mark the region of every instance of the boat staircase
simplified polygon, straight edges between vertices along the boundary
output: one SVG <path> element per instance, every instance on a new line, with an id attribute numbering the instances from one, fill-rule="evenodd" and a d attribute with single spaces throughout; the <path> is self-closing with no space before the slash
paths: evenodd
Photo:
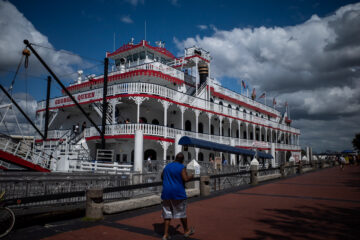
<path id="1" fill-rule="evenodd" d="M 107 124 L 112 124 L 112 118 L 113 108 L 111 104 L 108 104 L 107 108 L 106 121 Z M 93 104 L 92 102 L 92 106 L 99 116 L 102 117 L 103 112 L 102 103 L 98 102 L 94 102 Z"/>
<path id="2" fill-rule="evenodd" d="M 33 171 L 44 172 L 50 172 L 51 161 L 55 161 L 55 159 L 44 151 L 36 148 L 33 144 L 26 141 L 21 140 L 17 140 L 5 135 L 0 135 L 0 153 L 1 169 L 6 170 L 12 170 L 19 169 L 17 170 L 25 169 Z"/>

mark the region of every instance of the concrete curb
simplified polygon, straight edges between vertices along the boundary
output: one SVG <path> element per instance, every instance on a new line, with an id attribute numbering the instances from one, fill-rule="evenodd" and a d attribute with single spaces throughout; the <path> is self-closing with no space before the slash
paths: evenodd
<path id="1" fill-rule="evenodd" d="M 157 205 L 161 203 L 161 199 L 159 194 L 154 194 L 154 195 L 138 198 L 126 200 L 107 203 L 104 204 L 103 212 L 106 214 L 112 214 L 126 211 L 131 210 L 147 207 Z M 186 191 L 188 198 L 198 196 L 200 193 L 199 189 L 186 189 Z"/>

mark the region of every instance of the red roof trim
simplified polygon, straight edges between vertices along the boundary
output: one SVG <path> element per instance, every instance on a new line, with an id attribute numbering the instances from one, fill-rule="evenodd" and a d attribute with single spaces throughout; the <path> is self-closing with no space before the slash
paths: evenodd
<path id="1" fill-rule="evenodd" d="M 151 70 L 147 70 L 139 69 L 141 70 L 136 70 L 129 72 L 117 74 L 108 77 L 108 83 L 114 81 L 129 78 L 136 76 L 147 76 L 152 77 L 150 76 L 161 78 L 167 81 L 181 85 L 181 84 L 185 84 L 191 86 L 193 86 L 192 85 L 182 80 L 163 73 L 159 71 Z M 103 77 L 101 78 L 95 79 L 75 85 L 67 87 L 67 90 L 71 91 L 78 90 L 79 90 L 85 87 L 90 87 L 90 86 L 103 83 Z M 64 93 L 63 89 L 61 93 Z"/>
<path id="2" fill-rule="evenodd" d="M 164 48 L 150 46 L 147 41 L 144 40 L 139 43 L 140 44 L 133 45 L 129 44 L 125 44 L 119 48 L 114 52 L 110 53 L 106 53 L 106 56 L 109 57 L 114 56 L 127 51 L 143 46 L 153 50 L 157 52 L 173 59 L 176 57 L 171 53 L 171 52 Z"/>

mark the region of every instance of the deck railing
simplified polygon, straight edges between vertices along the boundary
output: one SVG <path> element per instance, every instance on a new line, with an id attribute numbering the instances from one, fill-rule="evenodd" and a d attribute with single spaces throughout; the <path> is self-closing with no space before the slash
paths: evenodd
<path id="1" fill-rule="evenodd" d="M 270 127 L 294 133 L 299 134 L 301 130 L 284 125 L 278 123 L 274 121 L 252 115 L 234 109 L 230 109 L 221 105 L 182 93 L 166 87 L 154 84 L 138 82 L 136 83 L 124 83 L 112 85 L 108 87 L 108 96 L 112 96 L 122 94 L 128 94 L 143 93 L 152 95 L 156 95 L 186 104 L 195 107 L 215 112 L 217 114 L 221 114 L 235 118 L 239 118 L 244 121 L 249 121 L 259 125 L 262 125 L 266 127 Z M 80 99 L 79 102 L 86 101 L 101 101 L 103 92 L 101 87 L 97 89 L 74 94 L 75 99 Z M 50 101 L 50 107 L 59 107 L 74 104 L 70 101 L 61 104 L 59 99 L 66 98 L 65 96 L 60 98 L 52 99 Z M 45 109 L 45 102 L 39 102 L 38 109 Z M 86 95 L 86 99 L 81 97 Z M 245 101 L 253 101 L 248 99 Z"/>
<path id="2" fill-rule="evenodd" d="M 203 133 L 199 133 L 166 127 L 158 125 L 146 124 L 140 124 L 125 124 L 107 125 L 105 128 L 105 133 L 107 136 L 126 135 L 130 135 L 135 134 L 135 130 L 142 130 L 144 135 L 150 135 L 154 136 L 165 137 L 174 139 L 177 134 L 184 136 L 188 136 L 194 138 L 198 138 L 204 140 L 210 141 L 219 142 L 223 144 L 230 145 L 233 139 L 235 146 L 251 147 L 255 147 L 255 145 L 260 145 L 264 148 L 271 148 L 271 142 L 260 141 L 245 139 L 228 137 L 224 136 L 214 135 Z M 280 143 L 276 143 L 276 148 L 286 149 L 291 150 L 301 150 L 300 146 L 296 145 L 284 144 Z M 100 136 L 98 132 L 94 127 L 90 127 L 85 129 L 85 138 Z"/>

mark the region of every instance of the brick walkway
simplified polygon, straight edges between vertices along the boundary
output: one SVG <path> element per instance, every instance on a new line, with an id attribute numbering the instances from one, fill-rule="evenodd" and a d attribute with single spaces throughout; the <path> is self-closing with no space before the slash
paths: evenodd
<path id="1" fill-rule="evenodd" d="M 190 201 L 188 209 L 189 224 L 195 227 L 196 232 L 191 239 L 204 239 L 208 240 L 215 239 L 357 239 L 360 235 L 360 166 L 347 167 L 343 172 L 338 168 L 327 169 L 273 182 L 204 199 L 197 198 Z M 160 216 L 160 207 L 156 206 L 151 208 L 108 216 L 103 221 L 95 223 L 84 222 L 79 219 L 52 223 L 42 226 L 35 226 L 15 230 L 8 239 L 46 239 L 50 240 L 65 239 L 83 240 L 122 239 L 160 239 L 162 230 L 162 220 Z M 173 235 L 172 239 L 182 239 L 180 221 L 174 220 L 171 229 Z"/>

